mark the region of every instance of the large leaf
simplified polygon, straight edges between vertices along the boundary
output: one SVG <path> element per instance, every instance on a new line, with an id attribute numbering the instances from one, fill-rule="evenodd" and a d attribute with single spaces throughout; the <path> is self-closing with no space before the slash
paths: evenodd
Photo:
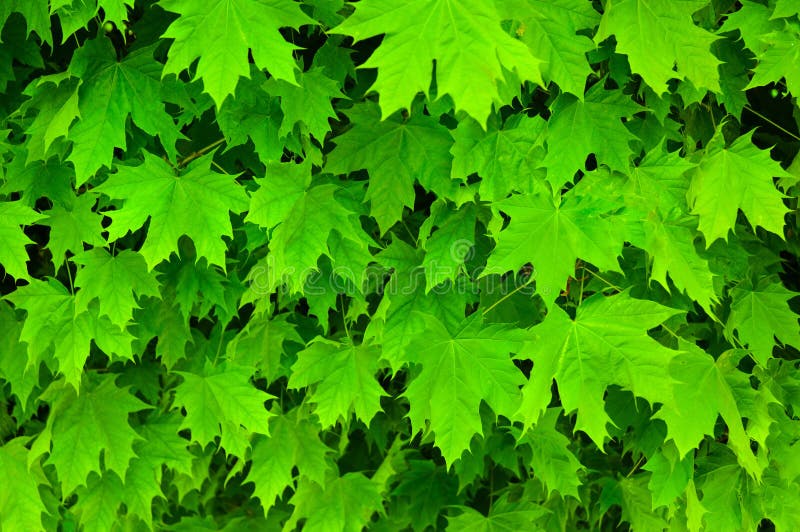
<path id="1" fill-rule="evenodd" d="M 418 92 L 430 94 L 433 81 L 433 62 L 436 62 L 436 84 L 439 96 L 451 95 L 457 109 L 465 111 L 481 123 L 485 123 L 495 102 L 499 100 L 501 87 L 505 84 L 505 70 L 514 72 L 522 79 L 542 83 L 540 67 L 543 58 L 538 58 L 523 44 L 501 29 L 501 17 L 492 1 L 459 2 L 452 0 L 414 0 L 398 4 L 390 0 L 368 0 L 357 4 L 355 12 L 333 31 L 353 37 L 357 41 L 383 34 L 384 40 L 363 67 L 378 69 L 378 77 L 372 88 L 379 92 L 382 116 L 387 117 L 396 111 L 410 106 Z"/>
<path id="2" fill-rule="evenodd" d="M 145 151 L 144 164 L 123 167 L 95 190 L 112 198 L 124 200 L 123 208 L 107 213 L 113 219 L 109 231 L 109 240 L 116 240 L 130 231 L 138 230 L 149 220 L 146 240 L 139 252 L 146 259 L 148 268 L 152 268 L 178 250 L 178 239 L 184 235 L 191 237 L 199 256 L 207 257 L 209 263 L 225 268 L 225 244 L 221 237 L 233 235 L 228 211 L 242 212 L 247 208 L 248 203 L 246 194 L 233 178 L 210 170 L 212 155 L 206 156 L 192 163 L 182 175 L 163 160 Z"/>
<path id="3" fill-rule="evenodd" d="M 239 77 L 250 77 L 248 57 L 249 52 L 259 67 L 267 69 L 274 77 L 294 83 L 296 66 L 292 53 L 296 48 L 284 39 L 278 30 L 283 27 L 296 27 L 315 23 L 301 11 L 297 3 L 278 0 L 216 0 L 199 4 L 190 0 L 164 0 L 158 4 L 164 9 L 180 15 L 161 36 L 172 40 L 163 74 L 178 74 L 189 67 L 198 59 L 196 75 L 203 80 L 205 91 L 211 95 L 219 108 L 226 97 L 233 94 Z"/>

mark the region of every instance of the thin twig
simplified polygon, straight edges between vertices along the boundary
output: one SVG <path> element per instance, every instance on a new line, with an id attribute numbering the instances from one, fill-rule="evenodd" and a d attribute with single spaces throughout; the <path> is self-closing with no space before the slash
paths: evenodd
<path id="1" fill-rule="evenodd" d="M 223 137 L 206 146 L 194 152 L 179 160 L 178 165 L 179 168 L 184 166 L 193 160 L 203 155 L 207 152 L 221 144 L 226 141 Z"/>
<path id="2" fill-rule="evenodd" d="M 800 136 L 797 135 L 789 131 L 762 114 L 758 112 L 746 104 L 743 109 L 747 110 L 753 114 L 794 139 L 800 141 Z"/>

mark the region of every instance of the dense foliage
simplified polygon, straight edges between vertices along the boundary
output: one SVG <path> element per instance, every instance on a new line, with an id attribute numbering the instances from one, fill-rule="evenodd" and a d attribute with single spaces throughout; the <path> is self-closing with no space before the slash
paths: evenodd
<path id="1" fill-rule="evenodd" d="M 2 278 L 0 309 L 0 525 L 3 531 L 61 530 L 440 530 L 800 530 L 800 370 L 798 197 L 800 176 L 800 0 L 426 0 L 3 0 L 0 4 L 0 271 Z"/>

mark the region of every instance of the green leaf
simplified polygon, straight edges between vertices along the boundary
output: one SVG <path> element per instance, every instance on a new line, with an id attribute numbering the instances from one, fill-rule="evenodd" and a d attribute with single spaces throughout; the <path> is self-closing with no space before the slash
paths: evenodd
<path id="1" fill-rule="evenodd" d="M 630 523 L 632 530 L 663 530 L 666 526 L 664 511 L 654 511 L 651 494 L 647 486 L 647 478 L 641 475 L 631 478 L 624 478 L 619 481 L 619 487 L 621 495 L 622 521 Z"/>
<path id="2" fill-rule="evenodd" d="M 353 127 L 332 139 L 336 146 L 327 156 L 325 170 L 334 173 L 348 173 L 364 169 L 370 174 L 366 199 L 370 200 L 370 213 L 377 221 L 383 234 L 402 218 L 403 208 L 413 208 L 415 195 L 414 188 L 415 180 L 430 190 L 442 190 L 442 177 L 449 173 L 451 157 L 449 153 L 453 141 L 447 130 L 430 117 L 416 115 L 408 120 L 393 116 L 381 121 L 379 109 L 373 104 L 368 103 L 355 106 L 347 113 Z"/>
<path id="3" fill-rule="evenodd" d="M 159 285 L 155 278 L 148 270 L 144 259 L 141 255 L 129 250 L 124 250 L 113 256 L 101 248 L 96 248 L 72 258 L 74 262 L 83 266 L 77 273 L 74 286 L 80 288 L 75 299 L 76 311 L 81 312 L 88 309 L 89 303 L 96 299 L 99 301 L 100 314 L 108 316 L 113 323 L 124 329 L 133 317 L 133 308 L 140 308 L 136 302 L 136 297 L 149 296 L 159 297 Z"/>
<path id="4" fill-rule="evenodd" d="M 500 101 L 500 91 L 506 79 L 506 71 L 515 73 L 521 78 L 543 84 L 540 69 L 543 58 L 538 58 L 521 42 L 513 38 L 501 28 L 501 17 L 492 1 L 464 4 L 451 0 L 415 0 L 398 5 L 390 0 L 368 0 L 357 4 L 355 12 L 331 32 L 350 35 L 356 42 L 385 33 L 385 38 L 362 68 L 378 68 L 377 79 L 372 87 L 379 95 L 383 119 L 404 108 L 410 108 L 412 101 L 420 91 L 430 97 L 433 80 L 433 62 L 436 62 L 436 84 L 438 96 L 451 95 L 457 110 L 464 110 L 482 124 L 486 123 L 494 103 Z"/>
<path id="5" fill-rule="evenodd" d="M 560 198 L 553 199 L 549 194 L 517 195 L 495 204 L 495 208 L 511 217 L 510 225 L 494 237 L 498 244 L 489 256 L 484 275 L 516 271 L 528 262 L 533 263 L 536 282 L 536 290 L 549 305 L 554 301 L 575 271 L 575 260 L 581 259 L 592 263 L 602 270 L 619 270 L 618 260 L 623 242 L 618 230 L 607 215 L 611 208 L 609 202 L 599 198 L 581 198 L 574 189 Z"/>
<path id="6" fill-rule="evenodd" d="M 288 529 L 293 529 L 299 519 L 305 518 L 304 530 L 310 532 L 337 530 L 345 532 L 360 532 L 369 522 L 372 515 L 382 509 L 382 498 L 378 490 L 378 485 L 360 473 L 348 473 L 326 484 L 324 490 L 316 483 L 307 480 L 299 483 L 297 490 L 291 501 L 295 508 L 291 518 L 284 526 Z"/>
<path id="7" fill-rule="evenodd" d="M 556 492 L 563 497 L 568 495 L 579 499 L 578 487 L 582 484 L 579 474 L 584 468 L 569 448 L 569 439 L 555 428 L 562 409 L 553 408 L 547 410 L 538 421 L 534 427 L 524 432 L 518 440 L 518 445 L 526 445 L 530 450 L 530 460 L 526 463 L 533 471 L 534 476 L 544 482 L 548 492 Z"/>
<path id="8" fill-rule="evenodd" d="M 126 121 L 129 115 L 138 127 L 153 136 L 158 135 L 167 153 L 174 159 L 176 141 L 182 137 L 172 118 L 167 113 L 159 95 L 159 78 L 161 65 L 153 59 L 154 47 L 148 47 L 132 52 L 121 61 L 117 61 L 109 39 L 99 38 L 88 42 L 76 52 L 70 65 L 70 74 L 82 79 L 79 89 L 79 104 L 80 120 L 71 127 L 68 136 L 74 146 L 68 158 L 75 166 L 77 187 L 86 182 L 103 166 L 110 168 L 115 148 L 127 148 L 125 128 Z"/>
<path id="9" fill-rule="evenodd" d="M 16 278 L 30 280 L 27 267 L 28 256 L 25 246 L 34 243 L 24 232 L 20 226 L 38 222 L 43 216 L 28 207 L 21 201 L 5 201 L 0 204 L 0 264 L 8 274 Z"/>
<path id="10" fill-rule="evenodd" d="M 606 7 L 595 40 L 598 44 L 612 35 L 616 37 L 617 51 L 627 55 L 633 72 L 641 75 L 645 82 L 660 95 L 667 91 L 667 82 L 671 79 L 688 79 L 697 88 L 720 92 L 718 65 L 722 63 L 711 53 L 711 45 L 718 37 L 693 23 L 692 14 L 708 4 L 708 0 L 678 0 L 670 2 L 661 2 L 657 0 L 612 0 Z"/>
<path id="11" fill-rule="evenodd" d="M 280 28 L 289 27 L 295 28 L 315 22 L 301 11 L 298 3 L 279 0 L 215 0 L 201 4 L 186 0 L 164 0 L 158 4 L 164 9 L 180 15 L 164 33 L 161 38 L 173 39 L 164 68 L 164 74 L 179 74 L 190 67 L 198 59 L 195 75 L 203 80 L 205 91 L 212 97 L 219 108 L 228 95 L 232 95 L 240 77 L 247 77 L 251 74 L 247 54 L 252 54 L 255 64 L 268 71 L 273 77 L 295 83 L 296 64 L 293 55 L 295 46 L 287 42 L 279 32 Z"/>
<path id="12" fill-rule="evenodd" d="M 101 475 L 94 473 L 90 474 L 86 487 L 78 490 L 78 501 L 74 509 L 83 530 L 99 532 L 113 527 L 118 520 L 118 510 L 124 499 L 124 488 L 119 476 L 111 472 L 106 472 Z"/>
<path id="13" fill-rule="evenodd" d="M 582 99 L 587 78 L 592 72 L 585 54 L 594 49 L 595 45 L 588 36 L 576 34 L 578 30 L 594 27 L 600 21 L 600 15 L 589 2 L 578 0 L 511 0 L 497 3 L 505 18 L 517 20 L 522 24 L 516 31 L 520 39 L 531 48 L 535 56 L 543 59 L 542 74 L 545 80 L 555 82 L 563 90 Z"/>
<path id="14" fill-rule="evenodd" d="M 572 95 L 566 94 L 559 96 L 553 104 L 546 134 L 547 156 L 541 165 L 547 169 L 547 179 L 555 190 L 559 190 L 564 184 L 572 182 L 576 171 L 585 169 L 585 163 L 589 154 L 594 154 L 598 165 L 604 164 L 613 170 L 625 172 L 630 167 L 630 158 L 634 153 L 629 143 L 637 138 L 626 129 L 622 119 L 630 119 L 634 114 L 646 110 L 632 101 L 619 90 L 604 90 L 601 84 L 596 84 L 587 92 L 583 101 Z"/>
<path id="15" fill-rule="evenodd" d="M 255 180 L 259 187 L 251 195 L 249 211 L 244 220 L 256 224 L 267 229 L 271 229 L 287 219 L 295 203 L 302 200 L 311 181 L 311 168 L 309 164 L 279 163 L 268 163 L 265 178 Z"/>
<path id="16" fill-rule="evenodd" d="M 714 288 L 713 276 L 706 259 L 698 255 L 694 242 L 697 236 L 695 221 L 689 216 L 673 214 L 665 220 L 656 215 L 652 215 L 644 222 L 645 240 L 641 245 L 652 257 L 651 277 L 669 290 L 667 273 L 677 288 L 684 291 L 710 314 L 713 314 L 712 306 L 719 300 Z"/>
<path id="17" fill-rule="evenodd" d="M 79 101 L 79 83 L 73 78 L 62 79 L 55 76 L 51 77 L 41 77 L 37 83 L 32 83 L 26 87 L 25 94 L 32 98 L 20 106 L 20 112 L 24 113 L 30 109 L 35 109 L 39 112 L 25 130 L 28 137 L 26 144 L 28 151 L 27 162 L 31 163 L 38 159 L 47 160 L 46 156 L 56 140 L 62 137 L 67 137 L 70 127 L 76 118 L 80 118 Z"/>
<path id="18" fill-rule="evenodd" d="M 54 349 L 53 356 L 58 363 L 58 369 L 64 375 L 66 382 L 77 389 L 80 385 L 84 365 L 89 355 L 92 339 L 103 349 L 108 349 L 115 354 L 130 357 L 130 337 L 109 321 L 100 319 L 88 312 L 77 311 L 74 297 L 58 281 L 52 280 L 46 281 L 32 280 L 29 284 L 11 293 L 7 298 L 17 307 L 27 311 L 27 316 L 19 339 L 28 344 L 28 366 L 36 367 L 42 361 L 51 360 L 47 355 L 52 346 Z"/>
<path id="19" fill-rule="evenodd" d="M 469 119 L 461 121 L 453 134 L 455 141 L 450 151 L 453 155 L 451 178 L 465 180 L 474 172 L 481 177 L 479 192 L 481 199 L 485 201 L 497 201 L 505 198 L 513 191 L 530 193 L 542 188 L 541 183 L 545 173 L 540 167 L 545 156 L 544 141 L 547 123 L 539 117 L 507 120 L 502 129 L 484 131 L 476 121 Z"/>
<path id="20" fill-rule="evenodd" d="M 764 50 L 757 54 L 758 63 L 754 70 L 754 75 L 745 89 L 781 82 L 782 77 L 786 82 L 786 86 L 793 95 L 800 94 L 800 67 L 797 66 L 800 61 L 800 24 L 793 22 L 788 22 L 778 31 L 763 35 L 760 38 L 764 46 Z"/>
<path id="21" fill-rule="evenodd" d="M 587 299 L 579 306 L 574 321 L 559 307 L 551 308 L 544 322 L 531 330 L 539 338 L 529 346 L 534 365 L 531 379 L 523 390 L 523 399 L 517 417 L 527 425 L 537 420 L 551 400 L 551 383 L 555 376 L 562 405 L 567 414 L 577 410 L 576 430 L 583 430 L 601 449 L 608 434 L 606 426 L 611 420 L 605 411 L 603 398 L 606 387 L 616 384 L 653 403 L 672 402 L 672 384 L 664 375 L 669 375 L 670 361 L 679 353 L 663 346 L 647 335 L 648 331 L 681 312 L 651 301 L 634 299 L 627 292 L 611 296 L 597 294 Z"/>
<path id="22" fill-rule="evenodd" d="M 348 422 L 351 410 L 355 412 L 356 416 L 368 426 L 376 414 L 381 411 L 380 398 L 386 394 L 376 380 L 380 351 L 377 347 L 363 344 L 356 346 L 349 342 L 339 343 L 317 337 L 308 347 L 297 354 L 297 361 L 292 367 L 292 373 L 287 386 L 293 389 L 314 386 L 313 390 L 307 396 L 309 402 L 316 404 L 315 413 L 318 417 L 323 428 L 335 425 L 340 418 Z"/>
<path id="23" fill-rule="evenodd" d="M 61 265 L 66 259 L 67 250 L 74 255 L 84 252 L 84 243 L 94 246 L 105 246 L 106 242 L 102 235 L 102 216 L 94 211 L 97 200 L 93 194 L 83 194 L 73 198 L 70 202 L 63 205 L 58 203 L 54 204 L 52 209 L 43 213 L 47 217 L 42 220 L 42 224 L 50 226 L 50 237 L 48 245 L 57 266 Z"/>
<path id="24" fill-rule="evenodd" d="M 771 19 L 782 18 L 788 18 L 800 14 L 800 5 L 797 4 L 796 0 L 777 0 L 772 14 Z"/>
<path id="25" fill-rule="evenodd" d="M 225 364 L 214 367 L 207 363 L 202 373 L 176 372 L 185 379 L 175 390 L 175 404 L 185 409 L 186 415 L 180 430 L 189 429 L 192 434 L 192 441 L 196 441 L 204 446 L 221 436 L 220 445 L 233 447 L 240 443 L 240 432 L 242 428 L 249 432 L 268 434 L 269 415 L 264 403 L 274 397 L 254 387 L 250 382 L 252 371 L 247 367 Z"/>
<path id="26" fill-rule="evenodd" d="M 768 150 L 760 150 L 752 142 L 752 131 L 736 139 L 728 148 L 721 148 L 717 145 L 711 146 L 701 159 L 699 167 L 692 173 L 692 181 L 686 197 L 693 212 L 700 217 L 699 229 L 704 234 L 707 247 L 720 238 L 727 240 L 729 230 L 734 229 L 739 208 L 745 214 L 753 227 L 759 226 L 783 238 L 784 217 L 788 210 L 783 201 L 783 196 L 775 187 L 772 177 L 791 177 L 770 156 Z"/>
<path id="27" fill-rule="evenodd" d="M 77 487 L 86 485 L 89 473 L 101 473 L 101 458 L 106 469 L 114 472 L 123 478 L 130 462 L 135 456 L 133 443 L 140 438 L 128 422 L 128 414 L 151 407 L 139 400 L 126 389 L 118 387 L 110 374 L 99 379 L 99 383 L 90 389 L 83 389 L 79 396 L 75 390 L 61 382 L 54 383 L 43 397 L 54 402 L 44 431 L 38 438 L 33 447 L 31 458 L 37 457 L 41 451 L 50 452 L 46 463 L 54 466 L 61 484 L 64 496 L 71 494 Z"/>
<path id="28" fill-rule="evenodd" d="M 236 87 L 235 98 L 227 98 L 222 106 L 217 111 L 216 116 L 219 127 L 224 136 L 228 146 L 236 146 L 244 144 L 250 139 L 260 160 L 265 164 L 280 161 L 283 151 L 283 144 L 279 138 L 279 129 L 283 120 L 279 99 L 270 96 L 264 89 L 264 81 L 257 79 L 242 79 Z"/>
<path id="29" fill-rule="evenodd" d="M 5 530 L 37 530 L 42 529 L 42 513 L 49 513 L 40 494 L 39 489 L 49 484 L 40 464 L 35 462 L 29 467 L 29 451 L 25 446 L 27 438 L 23 437 L 18 437 L 4 443 L 0 448 L 0 474 L 6 479 L 13 482 L 13 489 L 5 489 L 0 492 L 0 525 Z"/>
<path id="30" fill-rule="evenodd" d="M 756 479 L 760 478 L 763 468 L 757 461 L 750 448 L 750 439 L 745 433 L 734 390 L 728 379 L 740 380 L 747 377 L 736 369 L 737 360 L 733 352 L 727 352 L 716 361 L 695 347 L 684 344 L 683 348 L 688 350 L 674 358 L 669 364 L 668 375 L 675 381 L 673 400 L 664 403 L 662 407 L 654 416 L 666 421 L 668 437 L 673 440 L 681 457 L 696 447 L 703 436 L 713 434 L 717 418 L 720 414 L 728 426 L 729 444 L 736 454 L 740 464 Z"/>
<path id="31" fill-rule="evenodd" d="M 422 265 L 425 271 L 426 283 L 426 292 L 430 292 L 435 287 L 448 280 L 455 280 L 467 261 L 474 255 L 476 210 L 473 204 L 466 204 L 456 211 L 443 207 L 431 215 L 430 221 L 436 226 L 436 230 L 426 238 L 422 246 L 425 250 L 425 256 Z"/>
<path id="32" fill-rule="evenodd" d="M 642 468 L 652 473 L 648 486 L 652 495 L 653 508 L 664 506 L 668 507 L 685 491 L 694 474 L 694 462 L 692 453 L 681 458 L 675 444 L 669 444 L 661 447 L 659 451 L 647 460 L 647 462 Z M 694 490 L 692 486 L 687 489 Z"/>
<path id="33" fill-rule="evenodd" d="M 448 466 L 468 449 L 472 436 L 483 433 L 479 409 L 481 401 L 485 401 L 497 415 L 511 415 L 515 410 L 520 397 L 519 388 L 524 382 L 524 377 L 514 364 L 509 354 L 520 350 L 526 337 L 523 332 L 496 325 L 483 327 L 479 314 L 464 321 L 457 327 L 451 329 L 431 315 L 425 317 L 427 326 L 425 332 L 413 340 L 405 352 L 411 362 L 422 365 L 421 373 L 409 384 L 405 394 L 410 404 L 410 417 L 414 434 L 425 427 L 427 422 L 434 433 L 436 444 Z"/>
<path id="34" fill-rule="evenodd" d="M 226 352 L 226 358 L 238 364 L 255 367 L 271 383 L 288 371 L 281 364 L 284 341 L 289 340 L 299 343 L 304 343 L 293 325 L 286 321 L 290 314 L 283 314 L 270 318 L 264 313 L 254 315 L 251 319 L 227 345 Z"/>
<path id="35" fill-rule="evenodd" d="M 798 324 L 798 315 L 789 308 L 789 301 L 799 294 L 786 290 L 781 284 L 765 280 L 754 287 L 750 282 L 742 283 L 731 290 L 732 298 L 731 313 L 725 328 L 730 336 L 735 330 L 742 342 L 749 347 L 759 364 L 766 364 L 772 355 L 776 337 L 784 344 L 788 344 L 800 349 L 800 328 Z"/>
<path id="36" fill-rule="evenodd" d="M 320 486 L 325 486 L 326 473 L 330 468 L 328 457 L 332 450 L 319 439 L 319 426 L 302 416 L 300 408 L 289 414 L 273 417 L 270 422 L 270 438 L 260 440 L 254 445 L 251 468 L 244 482 L 253 482 L 255 486 L 255 494 L 260 500 L 265 512 L 274 504 L 276 497 L 280 497 L 287 487 L 294 487 L 293 467 L 297 467 L 302 483 L 312 482 Z"/>
<path id="37" fill-rule="evenodd" d="M 265 90 L 271 94 L 280 97 L 283 120 L 280 127 L 279 134 L 283 137 L 287 136 L 299 122 L 322 144 L 326 135 L 331 129 L 328 119 L 337 117 L 332 105 L 332 99 L 343 97 L 337 82 L 329 78 L 323 73 L 322 69 L 317 68 L 297 74 L 297 81 L 290 82 L 272 78 L 265 83 Z"/>
<path id="38" fill-rule="evenodd" d="M 112 241 L 140 228 L 149 220 L 147 237 L 139 252 L 146 260 L 149 270 L 178 250 L 178 239 L 185 234 L 194 242 L 198 257 L 206 257 L 209 263 L 226 268 L 224 236 L 232 237 L 232 228 L 228 211 L 241 212 L 248 208 L 247 196 L 232 176 L 216 173 L 210 170 L 213 155 L 208 155 L 192 163 L 185 173 L 178 175 L 168 163 L 145 151 L 144 163 L 138 166 L 123 166 L 105 182 L 93 190 L 115 199 L 125 200 L 122 208 L 107 213 L 112 219 L 108 239 Z"/>
<path id="39" fill-rule="evenodd" d="M 461 507 L 463 511 L 460 515 L 448 517 L 448 529 L 472 532 L 485 532 L 523 530 L 536 529 L 535 522 L 547 513 L 547 509 L 527 501 L 523 501 L 511 503 L 506 500 L 502 499 L 492 505 L 489 515 L 485 516 L 473 508 Z"/>
<path id="40" fill-rule="evenodd" d="M 341 189 L 333 184 L 325 184 L 311 187 L 293 203 L 284 220 L 273 230 L 270 245 L 271 252 L 267 259 L 266 265 L 261 267 L 263 275 L 256 280 L 261 290 L 271 291 L 285 281 L 289 291 L 299 290 L 311 273 L 317 270 L 317 261 L 323 255 L 330 255 L 328 240 L 332 232 L 336 231 L 359 247 L 366 248 L 367 244 L 362 230 L 357 224 L 355 213 L 349 210 L 345 206 L 335 195 Z M 269 202 L 277 201 L 264 194 L 258 201 Z M 270 186 L 270 192 L 274 194 L 282 193 L 277 188 Z M 272 220 L 271 214 L 266 220 Z"/>

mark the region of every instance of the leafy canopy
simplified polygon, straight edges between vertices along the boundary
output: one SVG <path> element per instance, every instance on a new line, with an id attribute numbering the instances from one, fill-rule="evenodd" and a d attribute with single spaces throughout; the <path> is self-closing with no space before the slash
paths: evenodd
<path id="1" fill-rule="evenodd" d="M 328 531 L 463 530 L 798 530 L 800 495 L 800 277 L 797 210 L 800 187 L 800 10 L 797 0 L 208 0 L 4 0 L 0 5 L 0 472 L 0 530 L 281 530 Z"/>

